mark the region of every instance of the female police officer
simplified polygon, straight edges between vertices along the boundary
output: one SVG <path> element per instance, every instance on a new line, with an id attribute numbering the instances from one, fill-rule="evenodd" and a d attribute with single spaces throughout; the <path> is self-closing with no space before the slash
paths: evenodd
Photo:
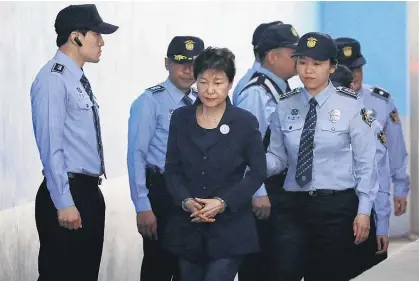
<path id="1" fill-rule="evenodd" d="M 349 280 L 350 269 L 354 263 L 356 244 L 362 243 L 369 236 L 370 216 L 371 210 L 378 188 L 377 171 L 375 161 L 375 141 L 367 115 L 363 114 L 362 102 L 356 93 L 346 88 L 335 88 L 328 78 L 335 71 L 336 65 L 337 47 L 333 40 L 326 34 L 311 32 L 301 37 L 294 55 L 297 59 L 297 72 L 305 87 L 298 88 L 282 96 L 272 119 L 272 132 L 270 146 L 267 153 L 268 176 L 279 173 L 288 166 L 288 174 L 284 184 L 285 193 L 295 193 L 293 204 L 297 204 L 296 214 L 291 214 L 294 224 L 301 226 L 294 242 L 295 246 L 302 249 L 297 259 L 305 261 L 299 271 L 304 272 L 306 281 L 318 280 L 325 281 Z"/>

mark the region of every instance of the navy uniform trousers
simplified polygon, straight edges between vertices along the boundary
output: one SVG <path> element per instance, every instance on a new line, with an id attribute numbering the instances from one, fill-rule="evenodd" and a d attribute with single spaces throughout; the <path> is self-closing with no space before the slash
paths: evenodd
<path id="1" fill-rule="evenodd" d="M 144 255 L 141 270 L 141 281 L 179 281 L 179 267 L 177 257 L 173 255 L 163 248 L 161 240 L 153 240 L 143 237 L 143 249 Z M 167 191 L 163 176 L 156 166 L 146 168 L 146 185 L 149 190 L 149 197 L 153 211 L 157 220 L 157 234 L 160 239 L 163 237 L 164 229 L 167 223 L 167 217 L 171 204 L 167 204 L 173 200 Z"/>
<path id="2" fill-rule="evenodd" d="M 98 182 L 99 178 L 78 174 L 73 174 L 69 179 L 70 189 L 73 199 L 82 219 L 82 228 L 77 230 L 69 230 L 60 226 L 58 220 L 57 210 L 52 201 L 44 179 L 37 193 L 35 203 L 35 215 L 40 244 L 38 263 L 39 276 L 38 281 L 97 281 L 100 265 L 102 253 L 104 235 L 105 217 L 105 204 L 103 196 L 98 186 Z"/>

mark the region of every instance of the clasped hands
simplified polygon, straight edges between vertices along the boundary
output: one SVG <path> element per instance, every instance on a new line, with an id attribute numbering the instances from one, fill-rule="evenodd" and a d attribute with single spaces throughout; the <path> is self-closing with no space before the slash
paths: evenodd
<path id="1" fill-rule="evenodd" d="M 184 203 L 184 206 L 187 211 L 191 213 L 190 217 L 193 218 L 191 221 L 197 223 L 204 222 L 211 223 L 216 222 L 214 218 L 218 213 L 222 212 L 224 208 L 223 204 L 220 200 L 216 199 L 211 199 L 191 198 Z"/>

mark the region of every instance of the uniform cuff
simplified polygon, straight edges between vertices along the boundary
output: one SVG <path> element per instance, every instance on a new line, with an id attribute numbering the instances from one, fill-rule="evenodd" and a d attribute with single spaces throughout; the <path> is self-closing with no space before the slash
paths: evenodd
<path id="1" fill-rule="evenodd" d="M 409 190 L 409 188 L 403 188 L 395 186 L 394 189 L 394 197 L 398 197 L 407 198 Z"/>
<path id="2" fill-rule="evenodd" d="M 57 210 L 67 208 L 75 205 L 71 194 L 70 189 L 66 189 L 68 190 L 64 193 L 63 194 L 59 193 L 58 194 L 49 192 L 52 196 L 51 197 L 55 207 Z"/>
<path id="3" fill-rule="evenodd" d="M 358 210 L 358 214 L 362 214 L 370 216 L 373 204 L 373 203 L 369 198 L 367 195 L 361 194 L 359 196 L 359 203 Z"/>
<path id="4" fill-rule="evenodd" d="M 376 234 L 379 236 L 388 236 L 389 230 L 389 223 L 388 219 L 384 218 L 379 218 L 378 216 L 376 230 Z"/>
<path id="5" fill-rule="evenodd" d="M 264 184 L 262 184 L 262 185 L 255 193 L 252 198 L 254 199 L 260 197 L 266 196 L 267 194 L 267 192 Z"/>
<path id="6" fill-rule="evenodd" d="M 148 197 L 141 197 L 134 201 L 134 202 L 136 213 L 138 213 L 144 211 L 148 211 L 152 210 L 150 201 Z"/>

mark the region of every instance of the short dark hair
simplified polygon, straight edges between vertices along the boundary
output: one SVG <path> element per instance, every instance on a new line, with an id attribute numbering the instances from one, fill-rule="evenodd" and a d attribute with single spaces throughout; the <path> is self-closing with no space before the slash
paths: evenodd
<path id="1" fill-rule="evenodd" d="M 353 72 L 347 67 L 343 65 L 339 64 L 338 64 L 336 69 L 335 72 L 330 75 L 330 79 L 332 83 L 335 87 L 341 86 L 349 88 L 354 78 Z"/>
<path id="2" fill-rule="evenodd" d="M 193 66 L 193 72 L 195 80 L 197 79 L 198 75 L 208 70 L 213 70 L 223 72 L 225 72 L 228 79 L 230 83 L 233 82 L 236 72 L 235 59 L 235 55 L 227 48 L 222 48 L 208 47 L 198 55 L 194 61 Z"/>
<path id="3" fill-rule="evenodd" d="M 68 31 L 70 32 L 61 33 L 57 34 L 57 36 L 56 43 L 57 47 L 61 47 L 62 45 L 66 44 L 70 35 L 73 31 Z M 75 30 L 80 33 L 84 36 L 87 34 L 88 30 L 86 29 L 78 29 L 80 30 Z"/>

